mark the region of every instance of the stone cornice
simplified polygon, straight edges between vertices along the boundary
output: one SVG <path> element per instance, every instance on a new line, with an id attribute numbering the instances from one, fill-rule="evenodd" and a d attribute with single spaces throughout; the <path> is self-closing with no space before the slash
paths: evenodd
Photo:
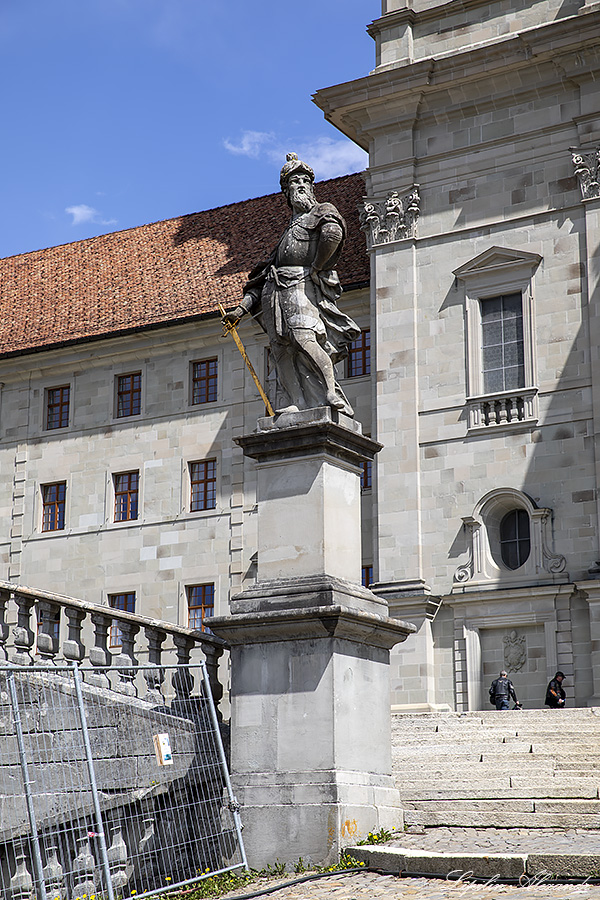
<path id="1" fill-rule="evenodd" d="M 226 640 L 230 646 L 259 643 L 298 640 L 331 639 L 345 640 L 377 647 L 388 650 L 405 639 L 417 629 L 411 623 L 354 610 L 341 606 L 329 606 L 266 612 L 261 612 L 211 618 L 211 630 Z"/>
<path id="2" fill-rule="evenodd" d="M 261 462 L 295 458 L 323 453 L 355 467 L 360 467 L 365 459 L 373 459 L 376 453 L 381 449 L 382 445 L 356 431 L 330 420 L 320 419 L 308 424 L 299 424 L 288 427 L 276 427 L 277 417 L 261 420 L 264 430 L 233 439 L 243 449 L 244 454 Z M 273 427 L 267 430 L 266 424 L 273 422 Z M 321 412 L 316 410 L 304 411 L 309 413 Z M 302 416 L 296 412 L 295 416 Z"/>
<path id="3" fill-rule="evenodd" d="M 569 77 L 577 81 L 586 80 L 600 65 L 600 10 L 586 14 L 584 31 L 581 18 L 576 16 L 524 30 L 520 34 L 433 58 L 422 59 L 411 63 L 391 66 L 359 79 L 318 91 L 312 100 L 324 111 L 325 117 L 361 146 L 368 147 L 368 136 L 379 124 L 375 107 L 380 107 L 379 117 L 386 120 L 393 114 L 409 120 L 416 92 L 422 97 L 472 82 L 480 85 L 482 80 L 537 65 L 546 64 L 553 67 L 558 63 Z M 532 77 L 530 73 L 522 82 L 523 94 L 530 90 Z M 515 84 L 506 89 L 514 95 Z M 468 96 L 462 105 L 469 102 Z M 406 106 L 406 115 L 401 113 Z"/>

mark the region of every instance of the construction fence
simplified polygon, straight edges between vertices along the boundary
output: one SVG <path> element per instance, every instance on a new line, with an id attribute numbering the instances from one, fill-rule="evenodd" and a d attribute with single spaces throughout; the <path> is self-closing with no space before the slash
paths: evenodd
<path id="1" fill-rule="evenodd" d="M 139 666 L 127 673 L 120 667 L 86 669 L 75 663 L 66 665 L 0 666 L 0 889 L 5 900 L 74 900 L 85 896 L 118 900 L 133 895 L 144 898 L 219 872 L 246 867 L 239 812 L 233 796 L 219 724 L 204 663 L 185 666 Z M 138 695 L 137 680 L 153 687 L 142 700 Z"/>

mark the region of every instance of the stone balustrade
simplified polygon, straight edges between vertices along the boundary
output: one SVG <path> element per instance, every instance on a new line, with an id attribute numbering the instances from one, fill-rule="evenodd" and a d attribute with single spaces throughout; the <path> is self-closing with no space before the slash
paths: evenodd
<path id="1" fill-rule="evenodd" d="M 137 669 L 140 655 L 143 659 L 144 699 L 159 704 L 163 702 L 162 687 L 165 675 L 162 666 L 176 664 L 182 667 L 174 673 L 172 684 L 178 698 L 187 699 L 192 689 L 189 665 L 198 659 L 197 650 L 205 661 L 211 683 L 212 694 L 217 708 L 224 691 L 218 679 L 218 662 L 228 644 L 211 633 L 197 631 L 160 620 L 101 606 L 74 598 L 0 581 L 0 665 L 13 663 L 21 666 L 53 664 L 64 661 L 90 664 L 90 669 L 85 671 L 85 682 L 114 690 L 129 696 L 138 696 L 140 691 Z M 119 646 L 109 647 L 111 628 L 118 628 Z M 119 680 L 110 684 L 106 669 L 111 666 L 116 667 Z"/>
<path id="2" fill-rule="evenodd" d="M 537 388 L 529 388 L 515 390 L 468 399 L 467 404 L 469 430 L 481 428 L 486 429 L 490 427 L 535 422 L 537 418 Z"/>

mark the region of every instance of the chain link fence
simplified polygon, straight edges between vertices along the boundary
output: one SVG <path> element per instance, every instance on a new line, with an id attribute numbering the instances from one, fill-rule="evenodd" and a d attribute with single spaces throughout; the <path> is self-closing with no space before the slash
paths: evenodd
<path id="1" fill-rule="evenodd" d="M 232 792 L 220 730 L 205 665 L 164 667 L 140 666 L 126 678 L 122 668 L 86 669 L 74 664 L 0 668 L 0 886 L 5 900 L 73 900 L 94 895 L 111 900 L 132 896 L 148 896 L 220 872 L 247 867 L 238 808 Z M 140 675 L 152 688 L 143 700 L 137 696 L 136 679 Z"/>

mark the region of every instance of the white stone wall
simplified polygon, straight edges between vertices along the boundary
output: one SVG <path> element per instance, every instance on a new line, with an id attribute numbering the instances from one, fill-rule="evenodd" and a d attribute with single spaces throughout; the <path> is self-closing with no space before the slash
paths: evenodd
<path id="1" fill-rule="evenodd" d="M 599 7 L 580 2 L 440 3 L 434 0 L 406 4 L 384 0 L 382 17 L 369 27 L 377 45 L 377 68 L 366 78 L 320 92 L 316 99 L 329 118 L 370 151 L 366 196 L 379 205 L 392 190 L 403 196 L 419 184 L 420 216 L 415 234 L 402 240 L 374 242 L 372 266 L 377 425 L 374 436 L 384 444 L 377 469 L 375 578 L 400 617 L 404 607 L 420 630 L 394 655 L 393 704 L 434 707 L 450 699 L 467 707 L 480 702 L 481 683 L 492 662 L 489 628 L 504 637 L 512 615 L 520 615 L 529 635 L 537 634 L 533 596 L 547 584 L 545 639 L 542 658 L 534 644 L 527 663 L 534 678 L 531 701 L 554 664 L 569 670 L 569 702 L 587 703 L 592 693 L 588 598 L 576 588 L 600 554 L 597 490 L 599 473 L 598 432 L 599 249 L 598 199 L 583 203 L 571 156 L 572 146 L 594 151 L 600 144 L 600 93 L 598 89 L 600 17 Z M 517 424 L 474 428 L 470 401 L 480 375 L 472 369 L 478 357 L 477 298 L 463 267 L 495 249 L 499 255 L 486 297 L 522 289 L 527 322 L 528 417 Z M 485 572 L 474 574 L 471 554 L 486 556 L 490 535 L 475 520 L 472 532 L 466 524 L 489 493 L 504 488 L 527 497 L 540 512 L 531 565 L 513 573 L 490 564 Z M 437 612 L 427 646 L 427 588 L 453 610 L 452 654 L 448 650 L 448 612 Z M 531 260 L 526 286 L 507 273 L 505 290 L 501 254 Z M 459 617 L 453 598 L 474 591 L 467 618 Z M 421 617 L 414 610 L 419 589 L 423 596 Z M 503 591 L 490 604 L 484 592 Z M 453 581 L 460 566 L 462 582 Z"/>

